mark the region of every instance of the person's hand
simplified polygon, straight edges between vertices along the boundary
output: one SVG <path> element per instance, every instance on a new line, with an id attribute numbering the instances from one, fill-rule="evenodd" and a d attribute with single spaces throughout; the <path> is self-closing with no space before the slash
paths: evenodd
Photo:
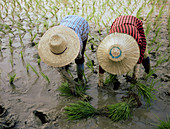
<path id="1" fill-rule="evenodd" d="M 104 84 L 103 80 L 104 74 L 99 73 L 99 77 L 98 84 L 99 87 L 103 87 L 103 82 Z"/>
<path id="2" fill-rule="evenodd" d="M 131 83 L 135 84 L 136 82 L 137 84 L 138 77 L 133 76 L 131 80 Z"/>
<path id="3" fill-rule="evenodd" d="M 129 82 L 135 84 L 136 83 L 138 78 L 129 76 L 130 75 L 125 75 L 124 78 L 125 76 L 126 82 Z"/>

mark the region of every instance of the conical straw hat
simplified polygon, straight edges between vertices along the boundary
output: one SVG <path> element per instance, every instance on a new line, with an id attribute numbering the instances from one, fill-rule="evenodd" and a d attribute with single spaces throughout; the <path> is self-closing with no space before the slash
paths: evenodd
<path id="1" fill-rule="evenodd" d="M 140 55 L 139 47 L 136 40 L 131 36 L 127 34 L 121 33 L 113 33 L 105 37 L 98 47 L 97 52 L 97 59 L 99 64 L 105 71 L 110 73 L 113 74 L 122 74 L 126 73 L 132 69 L 134 67 L 138 60 Z"/>
<path id="2" fill-rule="evenodd" d="M 77 34 L 71 29 L 65 26 L 59 25 L 61 26 L 55 26 L 47 30 L 43 36 L 41 38 L 38 45 L 38 51 L 39 55 L 43 62 L 49 65 L 50 66 L 58 67 L 62 67 L 70 63 L 77 57 L 80 50 L 80 41 Z"/>

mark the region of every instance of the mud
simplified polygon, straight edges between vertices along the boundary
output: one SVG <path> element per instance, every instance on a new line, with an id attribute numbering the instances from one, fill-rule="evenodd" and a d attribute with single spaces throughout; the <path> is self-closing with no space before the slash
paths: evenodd
<path id="1" fill-rule="evenodd" d="M 144 84 L 149 85 L 153 81 L 155 82 L 154 86 L 157 90 L 155 94 L 157 99 L 151 102 L 151 106 L 147 108 L 143 99 L 140 100 L 143 105 L 138 108 L 134 108 L 132 113 L 133 117 L 126 121 L 114 122 L 108 118 L 103 116 L 97 116 L 83 120 L 71 121 L 67 121 L 64 113 L 63 115 L 63 107 L 67 106 L 69 103 L 76 102 L 80 98 L 73 97 L 69 98 L 61 96 L 59 92 L 56 90 L 61 84 L 63 80 L 62 76 L 58 69 L 48 66 L 42 62 L 38 66 L 37 62 L 38 54 L 36 45 L 31 42 L 29 32 L 23 32 L 22 35 L 24 44 L 24 48 L 22 48 L 19 40 L 18 31 L 14 31 L 14 36 L 10 34 L 4 34 L 0 32 L 1 41 L 0 62 L 0 129 L 8 128 L 23 129 L 100 129 L 132 129 L 130 128 L 141 129 L 145 128 L 150 129 L 156 129 L 156 124 L 160 124 L 158 118 L 165 121 L 169 115 L 170 117 L 170 73 L 169 54 L 170 56 L 167 23 L 168 25 L 168 5 L 166 5 L 164 9 L 164 13 L 161 17 L 160 27 L 161 27 L 159 34 L 154 43 L 149 46 L 151 62 L 151 67 L 156 69 L 157 78 L 150 77 L 146 80 L 143 80 L 144 67 L 140 66 L 140 79 Z M 88 81 L 87 85 L 89 89 L 85 92 L 94 99 L 89 102 L 96 108 L 101 108 L 107 105 L 113 104 L 121 101 L 121 98 L 126 95 L 130 84 L 123 75 L 117 77 L 120 84 L 116 91 L 113 84 L 106 85 L 104 88 L 97 88 L 98 76 L 98 63 L 96 57 L 97 46 L 92 43 L 93 42 L 98 45 L 107 34 L 108 29 L 110 26 L 98 28 L 92 21 L 90 24 L 90 34 L 86 48 L 86 55 L 92 60 L 94 65 L 92 70 L 86 64 L 85 67 L 85 75 Z M 29 62 L 39 73 L 42 72 L 50 78 L 50 83 L 41 76 L 38 77 L 30 68 L 27 73 L 26 66 Z M 148 45 L 152 42 L 156 32 L 154 26 L 151 24 L 151 30 L 147 37 Z M 12 86 L 9 82 L 8 74 L 16 72 L 16 77 Z M 74 77 L 76 77 L 76 67 L 74 61 L 71 64 L 70 70 Z M 155 67 L 156 63 L 162 56 L 168 60 Z M 12 43 L 13 52 L 10 51 L 9 45 L 9 36 L 12 36 L 13 45 Z M 34 42 L 38 42 L 43 33 L 39 33 Z M 153 22 L 158 14 L 157 10 L 151 18 Z M 145 14 L 143 17 L 144 27 L 146 30 L 146 16 Z M 162 44 L 158 50 L 155 49 L 160 41 Z M 11 24 L 8 20 L 4 19 L 3 23 Z M 20 54 L 21 50 L 23 51 L 24 55 L 22 60 Z M 85 60 L 85 64 L 89 61 L 86 56 Z M 106 72 L 105 77 L 108 75 Z M 144 12 L 148 14 L 148 11 Z"/>

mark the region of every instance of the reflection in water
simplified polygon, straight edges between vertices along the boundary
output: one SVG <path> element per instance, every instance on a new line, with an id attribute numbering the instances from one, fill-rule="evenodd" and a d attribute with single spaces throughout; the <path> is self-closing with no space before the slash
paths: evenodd
<path id="1" fill-rule="evenodd" d="M 94 40 L 90 41 L 89 39 L 89 43 L 94 43 L 93 53 L 87 46 L 86 51 L 87 56 L 97 64 L 93 69 L 97 71 L 98 66 L 95 53 L 94 52 L 101 40 L 106 36 L 111 24 L 118 15 L 128 15 L 130 14 L 135 16 L 138 10 L 139 10 L 138 15 L 142 11 L 139 17 L 142 18 L 146 29 L 149 24 L 151 26 L 147 38 L 149 44 L 151 42 L 155 33 L 154 26 L 152 29 L 153 22 L 158 15 L 161 7 L 163 7 L 163 13 L 160 20 L 161 26 L 159 35 L 161 39 L 157 38 L 157 42 L 164 42 L 159 50 L 164 53 L 169 54 L 166 50 L 168 45 L 167 26 L 161 23 L 167 23 L 168 10 L 167 5 L 163 6 L 163 0 L 157 3 L 157 1 L 145 0 L 118 0 L 114 1 L 104 0 L 93 1 L 83 0 L 66 0 L 62 1 L 52 0 L 46 0 L 39 2 L 39 0 L 18 0 L 17 2 L 13 1 L 3 0 L 1 8 L 1 15 L 2 27 L 0 27 L 1 48 L 0 55 L 0 105 L 2 104 L 1 100 L 3 100 L 4 105 L 7 105 L 12 113 L 15 113 L 19 115 L 17 127 L 20 128 L 41 128 L 42 124 L 37 124 L 32 112 L 35 110 L 49 111 L 51 113 L 50 118 L 54 122 L 51 126 L 52 128 L 67 129 L 111 129 L 113 128 L 118 129 L 141 129 L 145 128 L 154 129 L 153 123 L 158 123 L 157 119 L 154 114 L 164 121 L 170 113 L 169 100 L 169 96 L 165 95 L 153 103 L 149 109 L 147 109 L 143 106 L 133 110 L 133 115 L 132 119 L 122 122 L 114 123 L 108 118 L 101 116 L 97 116 L 86 120 L 74 121 L 65 121 L 67 120 L 57 115 L 62 113 L 62 108 L 71 102 L 79 100 L 77 99 L 69 99 L 59 96 L 59 94 L 56 90 L 61 83 L 61 75 L 57 70 L 42 63 L 37 67 L 37 58 L 33 56 L 37 54 L 37 46 L 31 47 L 30 37 L 31 38 L 30 34 L 37 35 L 34 41 L 37 43 L 42 35 L 49 26 L 57 25 L 62 17 L 69 14 L 76 14 L 82 16 L 87 19 L 91 28 L 89 38 Z M 90 86 L 88 92 L 94 98 L 89 102 L 98 108 L 101 108 L 107 105 L 119 102 L 122 94 L 109 89 L 96 89 L 97 85 L 96 82 L 98 78 L 94 73 L 88 78 L 88 83 Z M 31 69 L 28 73 L 26 70 L 25 62 L 32 64 L 36 67 L 38 72 L 42 72 L 49 77 L 51 83 L 47 85 L 47 81 L 41 77 L 37 78 Z M 9 81 L 6 74 L 13 70 L 15 68 L 16 76 L 20 78 L 14 82 L 14 85 L 9 85 Z M 155 60 L 159 59 L 159 53 L 152 50 L 157 47 L 154 43 L 151 46 L 151 54 L 156 54 L 151 59 L 151 63 L 155 64 Z M 158 77 L 163 76 L 162 79 L 164 79 L 164 74 L 169 70 L 164 66 L 160 64 L 159 69 L 161 72 Z M 12 46 L 15 51 L 9 48 L 9 30 L 15 34 L 10 38 L 14 37 Z M 169 82 L 162 82 L 159 91 L 160 92 L 164 91 L 164 87 L 169 87 Z M 24 60 L 20 59 L 20 48 L 24 46 Z M 152 11 L 152 7 L 154 7 L 153 13 L 150 15 L 147 14 Z M 99 29 L 102 29 L 101 32 L 99 35 Z M 20 46 L 20 40 L 23 44 Z M 138 9 L 143 6 L 145 8 Z M 149 19 L 145 19 L 148 15 Z M 51 109 L 55 109 L 54 113 Z M 2 32 L 5 31 L 6 35 Z M 19 35 L 21 35 L 21 40 Z M 13 24 L 15 20 L 15 24 Z M 50 125 L 46 127 L 50 127 Z"/>

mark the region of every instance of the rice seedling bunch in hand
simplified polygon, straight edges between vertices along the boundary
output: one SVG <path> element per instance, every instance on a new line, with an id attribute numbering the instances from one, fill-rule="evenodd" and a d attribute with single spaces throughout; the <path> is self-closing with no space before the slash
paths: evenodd
<path id="1" fill-rule="evenodd" d="M 83 100 L 87 101 L 93 98 L 89 96 L 85 93 L 87 89 L 88 88 L 84 85 L 77 86 L 76 85 L 74 89 L 71 89 L 68 82 L 63 82 L 59 88 L 57 89 L 61 94 L 61 96 L 65 96 L 69 97 L 73 96 L 80 97 L 81 100 Z"/>
<path id="2" fill-rule="evenodd" d="M 68 82 L 63 82 L 59 88 L 57 89 L 61 94 L 61 96 L 72 96 L 72 93 L 69 87 L 69 86 Z"/>
<path id="3" fill-rule="evenodd" d="M 85 118 L 88 118 L 93 116 L 97 114 L 98 114 L 98 112 L 89 102 L 79 101 L 77 103 L 73 103 L 69 105 L 71 106 L 67 106 L 64 108 L 65 112 L 63 113 L 67 114 L 68 120 L 77 120 Z"/>
<path id="4" fill-rule="evenodd" d="M 105 78 L 104 83 L 104 85 L 108 85 L 106 84 L 113 82 L 111 83 L 116 83 L 118 81 L 117 76 L 117 75 L 110 74 Z"/>
<path id="5" fill-rule="evenodd" d="M 128 119 L 131 115 L 131 113 L 130 104 L 129 104 L 126 102 L 121 102 L 119 103 L 118 103 L 110 105 L 107 106 L 108 110 L 108 115 L 110 119 L 111 117 L 111 120 L 116 121 L 124 120 Z"/>

